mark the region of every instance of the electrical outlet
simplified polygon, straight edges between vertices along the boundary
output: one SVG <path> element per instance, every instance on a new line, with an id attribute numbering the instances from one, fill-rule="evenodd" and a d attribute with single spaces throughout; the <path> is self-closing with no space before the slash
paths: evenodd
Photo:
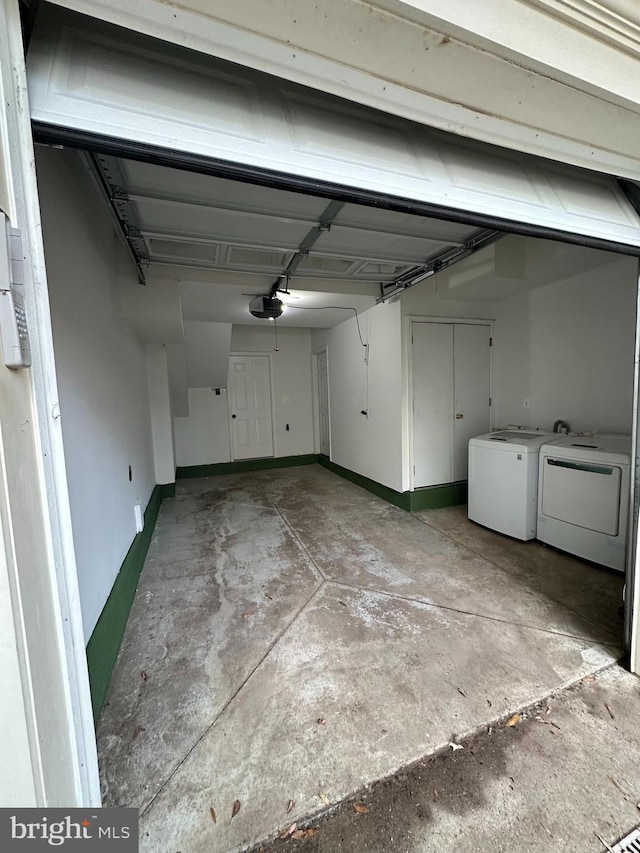
<path id="1" fill-rule="evenodd" d="M 134 515 L 135 519 L 136 531 L 138 533 L 142 532 L 144 525 L 144 518 L 141 505 L 139 502 L 134 505 Z"/>

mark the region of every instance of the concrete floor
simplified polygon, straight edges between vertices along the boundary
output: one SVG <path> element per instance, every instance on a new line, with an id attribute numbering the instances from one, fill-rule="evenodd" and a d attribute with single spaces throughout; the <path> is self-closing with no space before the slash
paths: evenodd
<path id="1" fill-rule="evenodd" d="M 464 742 L 462 750 L 440 752 L 395 775 L 360 792 L 311 827 L 316 833 L 304 841 L 289 839 L 265 844 L 264 853 L 423 853 L 428 850 L 461 853 L 513 853 L 519 851 L 562 853 L 569 851 L 603 853 L 640 823 L 640 763 L 640 680 L 614 665 L 528 710 L 516 725 L 489 727 Z"/>
<path id="2" fill-rule="evenodd" d="M 532 543 L 518 543 L 469 524 L 463 507 L 407 514 L 316 465 L 294 468 L 178 482 L 176 499 L 163 503 L 98 732 L 104 804 L 137 806 L 141 811 L 141 851 L 181 853 L 242 850 L 415 761 L 614 662 L 619 657 L 621 577 Z M 236 799 L 241 809 L 232 819 Z"/>

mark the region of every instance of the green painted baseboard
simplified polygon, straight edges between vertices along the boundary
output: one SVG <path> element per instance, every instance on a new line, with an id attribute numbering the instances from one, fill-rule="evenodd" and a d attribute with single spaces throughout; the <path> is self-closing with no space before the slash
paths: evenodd
<path id="1" fill-rule="evenodd" d="M 319 455 L 317 463 L 392 504 L 408 511 L 416 511 L 424 509 L 441 508 L 465 503 L 467 498 L 467 482 L 461 482 L 423 488 L 410 492 L 399 492 L 336 464 L 323 455 Z"/>
<path id="2" fill-rule="evenodd" d="M 209 476 L 232 473 L 239 473 L 312 464 L 316 463 L 318 459 L 316 454 L 301 455 L 285 457 L 272 457 L 231 462 L 219 463 L 180 467 L 176 471 L 176 479 L 182 479 Z"/>
<path id="3" fill-rule="evenodd" d="M 118 654 L 131 608 L 162 500 L 175 494 L 175 484 L 155 485 L 144 515 L 144 528 L 134 539 L 117 576 L 110 594 L 87 645 L 87 657 L 94 719 L 97 719 L 101 711 Z"/>
<path id="4" fill-rule="evenodd" d="M 458 505 L 466 503 L 467 497 L 467 481 L 422 488 L 409 493 L 410 497 L 410 511 L 416 511 L 426 509 L 432 509 L 441 508 Z"/>
<path id="5" fill-rule="evenodd" d="M 326 468 L 392 504 L 406 510 L 410 510 L 410 492 L 399 492 L 341 466 L 336 464 L 323 455 L 318 455 L 318 463 L 322 466 Z"/>

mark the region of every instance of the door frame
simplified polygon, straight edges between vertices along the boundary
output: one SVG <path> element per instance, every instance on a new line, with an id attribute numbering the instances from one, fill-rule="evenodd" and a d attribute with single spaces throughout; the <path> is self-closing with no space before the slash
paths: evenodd
<path id="1" fill-rule="evenodd" d="M 266 357 L 268 361 L 270 391 L 271 409 L 271 422 L 273 454 L 273 459 L 278 456 L 277 440 L 275 424 L 275 387 L 272 353 L 268 352 L 231 351 L 229 355 L 227 377 L 229 377 L 230 358 L 235 357 Z M 227 378 L 227 387 L 228 391 L 227 395 L 229 443 L 231 462 L 236 461 L 234 457 L 233 441 L 231 431 L 231 406 L 229 386 L 229 378 Z M 272 458 L 272 457 L 256 457 L 259 458 Z"/>
<path id="2" fill-rule="evenodd" d="M 35 478 L 17 487 L 3 472 L 0 507 L 4 528 L 2 560 L 6 559 L 11 576 L 13 616 L 17 638 L 17 652 L 23 688 L 23 705 L 27 721 L 36 804 L 40 806 L 99 807 L 101 802 L 95 734 L 78 583 L 62 433 L 32 133 L 30 121 L 19 0 L 0 0 L 0 67 L 9 126 L 2 129 L 10 160 L 7 172 L 14 209 L 8 213 L 14 226 L 19 228 L 23 240 L 25 305 L 30 333 L 32 366 L 13 376 L 13 385 L 28 383 L 34 423 L 22 423 L 22 434 L 33 435 L 37 452 Z M 26 521 L 34 539 L 42 540 L 47 557 L 38 564 L 38 601 L 32 601 L 33 578 L 16 549 Z M 42 697 L 41 674 L 44 669 L 56 692 Z M 14 516 L 27 499 L 30 507 L 25 520 Z M 52 633 L 42 642 L 42 625 L 52 625 Z M 28 474 L 29 460 L 24 459 L 24 475 Z M 33 608 L 39 609 L 34 628 Z M 24 441 L 13 452 L 25 447 Z"/>
<path id="3" fill-rule="evenodd" d="M 331 461 L 332 455 L 331 426 L 330 382 L 329 359 L 329 345 L 326 344 L 312 351 L 312 400 L 314 432 L 314 453 L 320 454 L 319 397 L 318 366 L 318 357 L 322 352 L 326 353 L 327 363 L 327 394 L 328 416 L 329 440 L 329 458 Z"/>
<path id="4" fill-rule="evenodd" d="M 490 337 L 493 338 L 494 320 L 486 318 L 465 318 L 411 315 L 406 315 L 404 326 L 404 358 L 405 368 L 403 372 L 403 418 L 404 422 L 403 437 L 403 457 L 406 461 L 403 472 L 403 490 L 412 491 L 416 489 L 414 478 L 414 439 L 413 406 L 413 355 L 412 328 L 413 324 L 438 323 L 452 325 L 459 324 L 488 326 L 490 331 Z M 491 398 L 493 395 L 493 347 L 490 347 L 489 362 L 490 383 L 489 388 Z M 493 429 L 493 412 L 490 406 L 490 429 Z"/>

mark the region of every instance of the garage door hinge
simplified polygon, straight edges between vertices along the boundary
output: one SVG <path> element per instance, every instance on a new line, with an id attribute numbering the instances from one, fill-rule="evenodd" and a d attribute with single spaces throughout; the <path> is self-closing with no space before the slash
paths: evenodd
<path id="1" fill-rule="evenodd" d="M 492 404 L 492 399 L 490 396 L 489 401 L 489 405 L 491 408 Z"/>
<path id="2" fill-rule="evenodd" d="M 492 337 L 490 337 L 489 342 L 489 346 L 492 347 L 493 345 L 493 341 Z"/>

